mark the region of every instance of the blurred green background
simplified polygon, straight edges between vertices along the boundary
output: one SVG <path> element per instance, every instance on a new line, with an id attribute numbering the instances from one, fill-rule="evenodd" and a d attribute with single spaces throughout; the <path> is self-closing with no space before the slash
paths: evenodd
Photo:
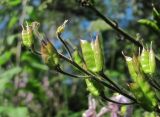
<path id="1" fill-rule="evenodd" d="M 116 82 L 117 82 L 126 88 L 126 81 L 128 81 L 129 77 L 123 56 L 122 57 L 121 51 L 125 51 L 128 55 L 132 55 L 136 50 L 133 44 L 120 38 L 114 30 L 113 30 L 99 18 L 90 10 L 80 6 L 76 0 L 0 0 L 0 117 L 80 117 L 84 111 L 88 108 L 88 93 L 86 90 L 86 86 L 82 79 L 75 79 L 57 73 L 51 70 L 42 62 L 41 57 L 33 54 L 27 49 L 21 45 L 21 32 L 22 30 L 21 25 L 26 21 L 31 22 L 36 21 L 40 23 L 40 32 L 44 32 L 53 43 L 59 52 L 65 54 L 64 48 L 56 37 L 55 33 L 56 29 L 66 19 L 70 20 L 63 34 L 63 38 L 70 42 L 72 42 L 74 46 L 79 47 L 79 39 L 84 39 L 91 40 L 91 38 L 96 33 L 100 33 L 103 40 L 103 42 L 105 57 L 105 72 Z M 158 47 L 160 46 L 159 33 L 138 23 L 137 21 L 142 18 L 148 19 L 152 19 L 152 2 L 160 9 L 160 0 L 92 0 L 96 8 L 103 14 L 109 17 L 120 24 L 118 25 L 135 37 L 139 32 L 145 43 L 149 43 L 153 41 L 153 47 L 158 56 L 160 50 Z M 140 116 L 150 117 L 150 115 L 140 108 L 135 108 L 134 110 L 133 117 L 142 117 Z M 79 73 L 64 61 L 62 65 L 65 70 L 72 73 Z M 109 96 L 113 95 L 106 90 Z M 101 108 L 103 104 L 99 104 L 98 107 Z M 37 43 L 37 50 L 39 47 Z"/>

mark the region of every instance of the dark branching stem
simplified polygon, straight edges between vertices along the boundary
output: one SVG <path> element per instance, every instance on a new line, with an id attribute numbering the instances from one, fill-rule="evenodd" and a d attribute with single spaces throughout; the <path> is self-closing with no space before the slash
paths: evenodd
<path id="1" fill-rule="evenodd" d="M 57 34 L 58 39 L 62 42 L 65 48 L 69 55 L 72 60 L 73 60 L 73 58 L 71 52 L 69 48 L 63 39 L 62 40 L 61 34 Z"/>
<path id="2" fill-rule="evenodd" d="M 102 72 L 100 73 L 101 77 L 102 77 L 110 83 L 118 90 L 121 92 L 124 92 L 124 89 L 119 87 L 118 85 L 111 80 L 109 79 L 111 78 L 107 78 L 109 77 L 105 75 L 104 72 Z"/>
<path id="3" fill-rule="evenodd" d="M 91 76 L 93 79 L 94 80 L 101 83 L 102 84 L 110 89 L 119 93 L 123 95 L 131 100 L 135 101 L 136 103 L 136 99 L 133 97 L 119 90 L 116 90 L 118 89 L 108 84 L 102 80 L 98 78 L 96 78 L 96 76 L 88 71 L 84 69 L 76 63 L 73 61 L 64 56 L 65 55 L 59 54 L 60 58 L 61 58 L 66 61 L 68 62 L 77 68 L 81 71 L 83 72 L 87 75 Z"/>
<path id="4" fill-rule="evenodd" d="M 160 90 L 160 84 L 154 79 L 152 75 L 151 74 L 150 78 L 155 85 L 156 85 L 159 90 Z"/>
<path id="5" fill-rule="evenodd" d="M 58 67 L 55 69 L 57 72 L 61 72 L 60 73 L 71 77 L 78 78 L 89 78 L 91 76 L 84 76 L 74 75 L 70 73 L 64 71 L 59 67 Z"/>
<path id="6" fill-rule="evenodd" d="M 68 62 L 83 72 L 88 75 L 90 75 L 90 73 L 89 72 L 85 70 L 76 63 L 70 59 L 69 59 L 63 55 L 59 53 L 58 53 L 60 57 L 61 58 L 66 61 Z"/>
<path id="7" fill-rule="evenodd" d="M 97 16 L 98 16 L 102 19 L 115 30 L 125 38 L 123 39 L 125 39 L 135 44 L 136 46 L 140 47 L 141 51 L 143 47 L 143 45 L 133 37 L 125 32 L 125 31 L 118 26 L 118 23 L 115 23 L 115 21 L 113 21 L 107 17 L 106 17 L 102 14 L 89 2 L 86 3 L 88 4 L 83 4 L 82 2 L 82 6 L 84 6 L 90 9 L 95 12 Z M 156 54 L 155 57 L 156 55 L 156 60 L 160 61 L 160 56 L 159 58 Z"/>
<path id="8" fill-rule="evenodd" d="M 160 114 L 160 109 L 158 105 L 157 105 L 155 109 L 155 113 L 156 112 Z"/>
<path id="9" fill-rule="evenodd" d="M 33 44 L 30 49 L 32 53 L 37 55 L 41 55 L 41 53 L 37 51 L 36 50 Z"/>
<path id="10" fill-rule="evenodd" d="M 160 83 L 159 85 L 155 79 L 153 79 L 153 81 L 160 91 Z"/>
<path id="11" fill-rule="evenodd" d="M 100 75 L 101 76 L 110 83 L 116 88 L 120 91 L 122 90 L 118 87 L 120 86 L 116 86 L 118 85 L 116 84 L 105 75 L 104 72 L 101 72 Z"/>
<path id="12" fill-rule="evenodd" d="M 150 79 L 149 79 L 154 88 L 155 88 L 160 91 L 160 84 L 158 84 L 156 80 L 151 77 Z"/>
<path id="13" fill-rule="evenodd" d="M 114 103 L 122 105 L 131 105 L 137 103 L 135 101 L 126 103 L 121 103 L 113 100 L 105 96 L 104 92 L 103 91 L 100 95 L 104 100 Z"/>
<path id="14" fill-rule="evenodd" d="M 152 87 L 158 90 L 160 90 L 160 89 L 157 85 L 156 83 L 158 82 L 154 82 L 154 79 L 153 81 L 152 76 L 148 77 L 149 76 L 145 75 L 145 78 L 149 83 Z"/>
<path id="15" fill-rule="evenodd" d="M 96 15 L 103 19 L 103 20 L 115 30 L 119 33 L 124 36 L 124 38 L 133 43 L 137 46 L 141 48 L 142 50 L 143 47 L 141 43 L 128 34 L 123 30 L 119 27 L 118 27 L 117 23 L 116 23 L 107 17 L 106 17 L 97 10 L 92 4 L 88 3 L 87 5 L 82 5 L 90 9 L 96 13 Z"/>
<path id="16" fill-rule="evenodd" d="M 154 80 L 149 80 L 150 85 L 159 91 L 160 91 L 160 87 L 158 85 L 160 84 L 156 84 L 158 83 L 153 81 Z"/>
<path id="17" fill-rule="evenodd" d="M 123 92 L 118 90 L 114 87 L 110 85 L 103 81 L 97 79 L 93 79 L 99 82 L 110 89 L 117 92 L 131 100 L 137 103 L 136 99 L 133 97 Z"/>

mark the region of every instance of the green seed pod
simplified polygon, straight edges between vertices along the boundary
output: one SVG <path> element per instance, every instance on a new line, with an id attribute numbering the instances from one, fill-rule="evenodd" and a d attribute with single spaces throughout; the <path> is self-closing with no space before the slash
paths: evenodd
<path id="1" fill-rule="evenodd" d="M 134 56 L 133 58 L 125 56 L 126 61 L 128 66 L 129 72 L 133 80 L 133 83 L 129 86 L 131 91 L 135 96 L 139 102 L 141 106 L 145 109 L 149 111 L 153 111 L 153 110 L 157 103 L 155 92 L 153 91 L 149 83 L 145 80 L 142 72 L 140 68 L 139 58 L 138 60 L 138 58 Z M 144 54 L 143 56 L 145 56 Z"/>
<path id="2" fill-rule="evenodd" d="M 149 55 L 149 60 L 150 70 L 150 74 L 154 73 L 156 69 L 156 63 L 155 56 L 154 52 L 152 48 L 152 41 L 151 43 Z"/>
<path id="3" fill-rule="evenodd" d="M 59 57 L 56 49 L 51 43 L 49 40 L 45 41 L 43 39 L 41 46 L 41 54 L 42 58 L 45 63 L 46 64 L 50 67 L 56 67 L 59 63 Z"/>
<path id="4" fill-rule="evenodd" d="M 137 81 L 131 84 L 130 87 L 131 92 L 133 93 L 143 108 L 149 111 L 154 111 L 152 110 L 156 107 L 157 103 L 156 95 L 154 91 L 152 89 L 149 83 L 144 79 L 142 75 L 138 75 L 137 80 Z"/>
<path id="5" fill-rule="evenodd" d="M 137 67 L 136 67 L 132 58 L 127 56 L 126 56 L 122 53 L 124 55 L 128 68 L 130 74 L 133 80 L 136 81 L 137 76 L 137 72 L 135 71 L 137 71 Z"/>
<path id="6" fill-rule="evenodd" d="M 81 40 L 81 42 L 80 40 L 81 46 L 83 57 L 87 67 L 87 69 L 93 72 L 97 72 L 95 60 L 94 55 L 94 53 L 91 46 L 91 43 L 85 40 Z"/>
<path id="7" fill-rule="evenodd" d="M 149 60 L 149 51 L 144 48 L 143 48 L 140 58 L 140 62 L 143 72 L 147 74 L 150 73 L 150 69 Z"/>
<path id="8" fill-rule="evenodd" d="M 82 67 L 83 66 L 83 62 L 82 59 L 79 54 L 78 50 L 76 49 L 73 53 L 73 58 L 76 63 Z"/>
<path id="9" fill-rule="evenodd" d="M 28 22 L 26 28 L 27 28 L 26 31 L 22 25 L 22 41 L 23 45 L 29 48 L 32 46 L 33 42 L 33 34 L 31 26 L 28 25 Z"/>
<path id="10" fill-rule="evenodd" d="M 87 67 L 87 69 L 93 72 L 99 72 L 103 70 L 104 62 L 104 58 L 102 48 L 100 41 L 99 37 L 98 39 L 98 34 L 96 37 L 96 40 L 91 42 L 91 43 L 85 40 L 81 40 L 81 46 L 83 57 Z"/>
<path id="11" fill-rule="evenodd" d="M 154 106 L 152 102 L 151 98 L 147 97 L 147 96 L 142 90 L 137 83 L 131 83 L 129 86 L 130 89 L 132 93 L 133 93 L 137 100 L 144 109 L 148 111 L 153 111 L 154 107 Z"/>
<path id="12" fill-rule="evenodd" d="M 143 48 L 140 58 L 140 61 L 143 72 L 147 74 L 153 74 L 155 72 L 156 66 L 155 55 L 152 48 L 152 43 L 151 41 L 150 50 L 151 51 L 146 50 Z"/>
<path id="13" fill-rule="evenodd" d="M 87 89 L 91 94 L 95 96 L 99 96 L 104 87 L 102 85 L 91 79 L 85 79 L 86 85 L 87 85 Z"/>
<path id="14" fill-rule="evenodd" d="M 99 96 L 100 94 L 98 90 L 94 85 L 89 79 L 85 79 L 87 87 L 87 89 L 91 94 L 95 96 Z"/>
<path id="15" fill-rule="evenodd" d="M 98 34 L 96 37 L 96 40 L 91 43 L 92 49 L 94 53 L 95 62 L 97 71 L 101 71 L 103 69 L 104 63 L 104 59 L 103 52 L 100 40 L 98 37 Z"/>

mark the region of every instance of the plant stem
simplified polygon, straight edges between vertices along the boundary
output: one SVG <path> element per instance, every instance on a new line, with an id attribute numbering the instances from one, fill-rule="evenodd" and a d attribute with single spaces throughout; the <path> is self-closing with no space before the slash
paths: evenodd
<path id="1" fill-rule="evenodd" d="M 67 58 L 63 55 L 59 53 L 60 58 L 64 59 L 65 60 L 80 70 L 86 74 L 92 77 L 95 81 L 99 82 L 110 89 L 119 93 L 132 100 L 136 102 L 136 99 L 133 97 L 119 90 L 116 90 L 118 89 L 108 84 L 99 78 L 96 78 L 98 77 L 88 71 L 84 69 L 76 63 L 73 61 Z"/>
<path id="2" fill-rule="evenodd" d="M 62 74 L 73 77 L 78 78 L 89 78 L 91 76 L 82 76 L 76 75 L 69 73 L 68 73 L 64 71 L 59 67 L 58 66 L 55 70 L 58 72 L 60 72 Z"/>
<path id="3" fill-rule="evenodd" d="M 41 55 L 42 54 L 38 51 L 36 51 L 34 45 L 32 45 L 31 48 L 30 48 L 32 53 L 37 55 Z"/>
<path id="4" fill-rule="evenodd" d="M 100 17 L 102 19 L 115 30 L 119 33 L 125 37 L 123 38 L 133 43 L 137 46 L 140 47 L 141 51 L 143 47 L 143 46 L 140 42 L 135 39 L 133 39 L 135 38 L 125 32 L 123 29 L 118 26 L 118 23 L 116 23 L 107 17 L 106 17 L 97 10 L 92 4 L 88 2 L 87 5 L 81 5 L 87 7 L 96 13 L 96 15 Z M 154 56 L 156 56 L 156 60 L 160 61 L 160 57 L 156 55 Z"/>
<path id="5" fill-rule="evenodd" d="M 102 72 L 101 71 L 100 76 L 101 76 L 110 83 L 116 88 L 121 91 L 122 90 L 118 87 L 120 86 L 116 86 L 118 85 L 116 84 L 111 80 Z"/>
<path id="6" fill-rule="evenodd" d="M 73 58 L 71 52 L 68 47 L 64 40 L 62 39 L 61 34 L 58 34 L 57 36 L 63 44 L 71 59 L 73 60 Z"/>
<path id="7" fill-rule="evenodd" d="M 118 26 L 117 24 L 107 17 L 106 17 L 97 10 L 92 4 L 87 4 L 89 5 L 85 5 L 83 6 L 87 7 L 96 13 L 96 15 L 103 19 L 103 20 L 115 30 L 125 37 L 125 39 L 126 39 L 131 42 L 134 43 L 134 44 L 142 49 L 143 48 L 142 44 L 138 41 L 135 40 L 137 39 L 135 39 L 124 31 L 124 30 L 119 27 Z"/>
<path id="8" fill-rule="evenodd" d="M 99 82 L 110 89 L 117 92 L 126 97 L 136 102 L 137 102 L 135 98 L 123 92 L 118 90 L 114 87 L 113 87 L 105 82 L 103 81 L 101 81 L 97 79 L 94 79 Z"/>
<path id="9" fill-rule="evenodd" d="M 121 103 L 113 100 L 107 97 L 106 97 L 104 93 L 101 93 L 101 96 L 103 99 L 108 101 L 111 102 L 118 104 L 125 105 L 131 105 L 137 103 L 135 101 L 126 103 Z"/>

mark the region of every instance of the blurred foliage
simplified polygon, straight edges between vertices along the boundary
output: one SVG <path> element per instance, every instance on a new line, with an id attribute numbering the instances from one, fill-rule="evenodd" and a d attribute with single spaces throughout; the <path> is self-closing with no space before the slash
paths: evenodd
<path id="1" fill-rule="evenodd" d="M 103 44 L 105 55 L 105 63 L 106 73 L 116 82 L 127 88 L 126 82 L 130 81 L 130 77 L 127 70 L 123 56 L 121 55 L 121 51 L 124 50 L 131 55 L 136 51 L 137 51 L 133 45 L 127 41 L 120 41 L 124 39 L 120 36 L 93 13 L 93 12 L 80 6 L 76 0 L 5 0 L 0 0 L 0 84 L 0 116 L 5 117 L 54 117 L 52 116 L 61 117 L 80 117 L 87 107 L 87 97 L 88 93 L 86 90 L 86 86 L 82 79 L 71 79 L 70 77 L 58 74 L 52 70 L 48 70 L 47 66 L 43 64 L 42 60 L 38 56 L 34 55 L 24 47 L 21 47 L 21 24 L 24 24 L 26 20 L 31 22 L 36 21 L 40 22 L 40 31 L 45 33 L 47 36 L 54 44 L 59 51 L 64 53 L 58 40 L 56 39 L 55 32 L 56 27 L 66 19 L 69 19 L 69 24 L 63 36 L 67 40 L 78 46 L 80 38 L 90 39 L 90 33 L 94 35 L 95 32 L 102 34 Z M 118 22 L 121 27 L 134 36 L 136 33 L 140 33 L 140 36 L 143 37 L 143 42 L 148 43 L 153 42 L 153 47 L 159 57 L 160 48 L 159 50 L 160 43 L 159 36 L 153 29 L 137 23 L 138 19 L 142 24 L 146 24 L 157 29 L 158 24 L 155 27 L 155 21 L 151 22 L 153 20 L 145 20 L 150 18 L 154 20 L 152 13 L 152 3 L 154 3 L 156 10 L 160 9 L 160 0 L 131 0 L 133 1 L 125 0 L 93 0 L 96 7 L 104 14 L 110 17 L 114 20 Z M 144 116 L 147 117 L 155 117 L 154 113 L 149 113 L 135 106 L 133 116 L 138 117 Z M 63 68 L 70 72 L 76 73 L 79 71 L 68 69 L 69 64 L 64 64 Z M 111 94 L 107 89 L 105 93 L 111 96 Z M 39 42 L 37 42 L 37 48 L 39 48 Z M 139 20 L 143 18 L 144 20 Z M 157 63 L 158 67 L 159 63 Z"/>

